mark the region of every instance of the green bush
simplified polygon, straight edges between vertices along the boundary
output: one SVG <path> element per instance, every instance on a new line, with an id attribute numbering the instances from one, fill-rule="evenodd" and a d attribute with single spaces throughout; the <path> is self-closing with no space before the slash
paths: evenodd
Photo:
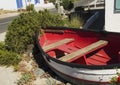
<path id="1" fill-rule="evenodd" d="M 48 26 L 63 26 L 64 24 L 64 23 L 61 16 L 54 14 L 49 13 L 46 9 L 44 12 L 41 11 L 38 13 L 34 11 L 28 12 L 29 13 L 24 13 L 20 14 L 17 18 L 13 20 L 11 24 L 9 25 L 8 30 L 6 35 L 5 44 L 9 50 L 14 52 L 21 53 L 25 52 L 27 50 L 27 46 L 34 43 L 35 35 L 36 32 L 40 31 L 41 26 L 42 27 L 44 28 Z"/>
<path id="2" fill-rule="evenodd" d="M 33 75 L 31 73 L 27 72 L 28 73 L 22 73 L 22 77 L 17 81 L 17 85 L 25 85 L 29 85 L 29 82 L 31 82 L 33 79 Z M 30 84 L 30 85 L 31 85 L 32 84 Z M 28 83 L 28 84 L 27 84 L 27 83 Z"/>
<path id="3" fill-rule="evenodd" d="M 41 23 L 41 27 L 46 28 L 44 27 L 51 26 L 63 26 L 64 25 L 64 21 L 60 15 L 56 14 L 51 14 L 49 11 L 45 10 L 44 12 L 40 12 L 41 16 L 41 21 L 40 19 Z"/>
<path id="4" fill-rule="evenodd" d="M 61 6 L 62 5 L 63 6 L 65 10 L 71 10 L 74 6 L 73 2 L 71 1 L 73 0 L 62 0 Z"/>
<path id="5" fill-rule="evenodd" d="M 21 60 L 20 54 L 19 56 L 17 53 L 15 53 L 5 50 L 0 50 L 0 65 L 8 65 L 6 66 L 17 65 Z"/>
<path id="6" fill-rule="evenodd" d="M 26 10 L 29 11 L 34 11 L 34 5 L 32 4 L 28 4 L 30 5 L 26 6 Z"/>
<path id="7" fill-rule="evenodd" d="M 15 53 L 8 51 L 6 47 L 4 42 L 0 42 L 0 65 L 8 65 L 6 66 L 16 65 L 21 61 L 21 57 L 16 53 Z"/>
<path id="8" fill-rule="evenodd" d="M 56 0 L 48 0 L 51 2 L 54 4 L 55 4 Z"/>
<path id="9" fill-rule="evenodd" d="M 27 85 L 27 83 L 33 80 L 33 75 L 30 73 L 22 73 L 22 77 L 17 81 L 17 85 L 25 85 L 26 84 Z"/>
<path id="10" fill-rule="evenodd" d="M 13 20 L 11 24 L 9 25 L 8 30 L 6 36 L 5 43 L 9 50 L 13 51 L 14 52 L 21 53 L 25 51 L 26 51 L 27 47 L 27 45 L 33 44 L 35 36 L 36 31 L 39 31 L 40 27 L 39 16 L 39 14 L 35 12 L 27 12 L 29 13 L 24 13 L 20 14 L 17 18 Z"/>
<path id="11" fill-rule="evenodd" d="M 78 0 L 61 0 L 61 3 L 60 3 L 64 8 L 66 10 L 71 10 L 74 6 L 74 2 Z M 56 8 L 58 8 L 57 5 L 56 0 L 48 0 L 51 2 L 55 4 Z"/>
<path id="12" fill-rule="evenodd" d="M 6 47 L 4 42 L 0 42 L 0 50 L 6 50 Z"/>

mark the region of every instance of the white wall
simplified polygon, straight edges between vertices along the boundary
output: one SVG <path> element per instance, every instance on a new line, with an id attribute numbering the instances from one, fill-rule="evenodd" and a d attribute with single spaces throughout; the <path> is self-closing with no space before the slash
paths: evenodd
<path id="1" fill-rule="evenodd" d="M 40 4 L 44 4 L 44 0 L 39 0 L 40 2 Z"/>
<path id="2" fill-rule="evenodd" d="M 16 10 L 17 9 L 16 0 L 0 0 L 0 9 L 9 10 Z"/>
<path id="3" fill-rule="evenodd" d="M 116 32 L 120 32 L 120 13 L 114 13 L 114 1 L 116 0 L 105 0 L 105 30 L 108 31 Z"/>
<path id="4" fill-rule="evenodd" d="M 41 9 L 45 8 L 49 8 L 47 9 L 54 8 L 55 8 L 53 4 L 52 3 L 44 4 L 44 0 L 39 0 L 39 2 L 35 4 L 35 0 L 31 0 L 31 2 L 27 2 L 27 0 L 22 0 L 23 5 L 22 9 L 26 9 L 26 6 L 30 4 L 34 4 L 36 8 L 37 7 L 39 9 L 43 8 Z M 18 10 L 16 0 L 1 0 L 0 3 L 0 9 L 7 10 Z"/>

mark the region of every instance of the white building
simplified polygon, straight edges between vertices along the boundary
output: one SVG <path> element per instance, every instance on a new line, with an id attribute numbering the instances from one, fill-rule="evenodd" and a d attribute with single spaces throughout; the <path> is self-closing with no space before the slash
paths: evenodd
<path id="1" fill-rule="evenodd" d="M 120 34 L 120 0 L 89 0 L 94 2 L 92 2 L 88 5 L 87 3 L 88 6 L 85 5 L 85 9 L 95 10 L 100 11 L 98 10 L 102 8 L 103 10 L 105 7 L 105 19 L 104 30 L 110 32 L 119 32 Z M 93 22 L 94 24 L 94 22 L 98 17 L 97 11 L 93 16 L 89 19 L 88 20 L 83 27 L 85 29 L 90 29 L 88 28 Z M 105 5 L 98 5 L 98 8 L 97 6 L 97 2 L 104 4 Z M 93 7 L 91 6 L 89 5 L 93 5 Z M 99 7 L 102 6 L 104 7 Z"/>
<path id="2" fill-rule="evenodd" d="M 115 32 L 119 32 L 120 34 L 120 0 L 105 0 L 105 30 L 108 31 Z"/>
<path id="3" fill-rule="evenodd" d="M 40 9 L 41 8 L 42 9 L 47 7 L 48 8 L 52 8 L 55 6 L 51 3 L 49 3 L 45 4 L 44 1 L 45 0 L 1 0 L 0 3 L 0 9 L 7 10 L 12 10 L 25 9 L 27 5 L 32 4 L 34 4 L 34 6 Z"/>

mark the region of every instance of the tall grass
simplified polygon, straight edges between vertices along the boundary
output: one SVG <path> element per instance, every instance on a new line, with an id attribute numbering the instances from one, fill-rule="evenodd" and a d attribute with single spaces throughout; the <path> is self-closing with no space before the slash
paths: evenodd
<path id="1" fill-rule="evenodd" d="M 71 19 L 71 20 L 68 24 L 69 27 L 74 28 L 78 28 L 82 27 L 83 24 L 83 20 L 77 16 L 73 16 Z"/>

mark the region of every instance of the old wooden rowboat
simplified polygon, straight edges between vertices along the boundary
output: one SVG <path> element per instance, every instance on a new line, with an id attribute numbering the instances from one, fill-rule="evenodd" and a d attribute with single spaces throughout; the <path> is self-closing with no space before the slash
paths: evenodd
<path id="1" fill-rule="evenodd" d="M 80 85 L 81 82 L 87 82 L 87 84 L 94 84 L 96 85 L 96 83 L 101 84 L 108 84 L 113 77 L 118 76 L 117 73 L 120 72 L 120 33 L 107 32 L 103 31 L 100 32 L 83 30 L 79 29 L 74 29 L 58 27 L 54 27 L 50 28 L 51 27 L 44 29 L 44 34 L 42 31 L 42 34 L 38 35 L 36 41 L 37 39 L 37 45 L 39 49 L 39 52 L 42 56 L 48 65 L 55 73 L 64 79 L 70 82 L 75 84 Z"/>

